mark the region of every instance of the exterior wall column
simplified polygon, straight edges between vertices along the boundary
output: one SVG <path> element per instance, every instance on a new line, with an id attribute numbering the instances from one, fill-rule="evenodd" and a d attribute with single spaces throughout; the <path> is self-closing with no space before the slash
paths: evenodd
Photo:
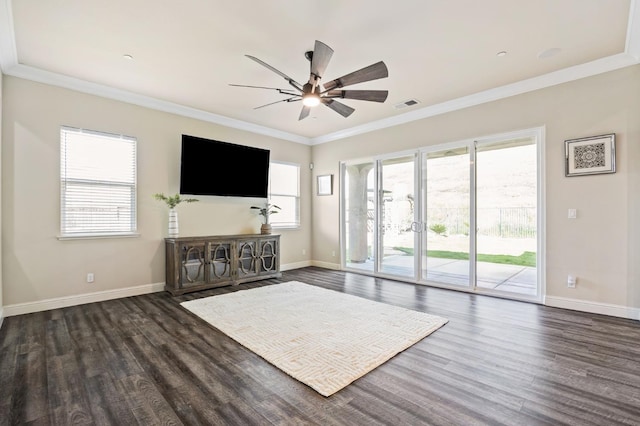
<path id="1" fill-rule="evenodd" d="M 348 251 L 349 257 L 348 262 L 357 263 L 364 263 L 368 258 L 367 236 L 368 208 L 367 203 L 368 199 L 367 188 L 367 178 L 370 171 L 373 167 L 372 163 L 347 166 L 346 171 L 349 177 L 349 211 L 348 242 Z"/>

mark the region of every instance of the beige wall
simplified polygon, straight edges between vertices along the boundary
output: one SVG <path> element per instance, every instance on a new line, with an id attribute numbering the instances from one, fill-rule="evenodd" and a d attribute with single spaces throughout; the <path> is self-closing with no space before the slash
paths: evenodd
<path id="1" fill-rule="evenodd" d="M 2 260 L 2 247 L 4 244 L 4 240 L 2 237 L 2 230 L 0 226 L 0 327 L 3 321 L 3 282 L 2 275 L 3 277 Z M 2 115 L 3 93 L 3 81 L 4 75 L 0 71 L 0 148 L 2 148 Z M 1 190 L 2 178 L 1 180 L 2 149 L 0 149 L 0 202 L 2 199 L 1 195 Z M 2 217 L 1 208 L 0 209 L 0 224 L 2 223 Z"/>
<path id="2" fill-rule="evenodd" d="M 627 150 L 629 181 L 627 197 L 629 204 L 629 210 L 627 226 L 628 241 L 629 273 L 628 286 L 629 284 L 629 305 L 635 307 L 640 307 L 640 111 L 640 90 L 637 84 L 630 88 L 632 96 L 635 96 L 635 110 L 630 110 L 628 119 L 636 124 L 629 128 Z M 640 78 L 636 73 L 636 83 Z M 636 319 L 640 320 L 640 314 L 638 314 Z"/>
<path id="3" fill-rule="evenodd" d="M 609 73 L 414 122 L 312 147 L 302 145 L 7 76 L 2 83 L 2 279 L 0 283 L 0 306 L 4 306 L 164 282 L 164 239 L 167 223 L 167 207 L 151 198 L 153 192 L 177 193 L 181 132 L 271 149 L 273 160 L 300 163 L 302 186 L 302 229 L 282 231 L 282 265 L 302 265 L 312 259 L 320 265 L 336 266 L 339 258 L 339 161 L 398 151 L 541 126 L 546 128 L 545 160 L 546 204 L 546 296 L 619 306 L 640 307 L 640 139 L 640 65 Z M 59 126 L 65 125 L 126 134 L 138 138 L 138 216 L 139 238 L 71 241 L 57 241 L 59 229 Z M 202 202 L 179 206 L 181 235 L 220 234 L 256 232 L 261 222 L 248 210 L 253 200 L 201 197 Z M 608 133 L 617 133 L 617 174 L 566 178 L 563 165 L 564 139 Z M 334 196 L 315 196 L 315 176 L 324 174 L 335 174 Z M 579 277 L 577 289 L 567 289 L 565 283 L 568 272 Z M 566 219 L 567 208 L 578 208 L 579 218 L 573 222 Z M 93 272 L 97 280 L 92 285 L 85 282 L 87 272 Z M 314 162 L 313 174 L 306 165 Z"/>
<path id="4" fill-rule="evenodd" d="M 153 193 L 160 192 L 171 194 L 178 192 L 181 137 L 182 133 L 269 149 L 272 160 L 301 164 L 302 228 L 281 231 L 282 265 L 309 261 L 311 252 L 310 233 L 311 210 L 310 191 L 310 146 L 268 137 L 21 79 L 4 76 L 2 147 L 2 222 L 4 293 L 4 306 L 164 282 L 164 238 L 167 232 L 168 210 L 164 204 L 151 198 Z M 138 230 L 141 236 L 136 238 L 58 241 L 60 213 L 59 156 L 59 133 L 61 125 L 129 135 L 138 139 Z M 178 206 L 180 236 L 230 234 L 259 232 L 260 219 L 248 208 L 261 200 L 218 197 L 198 197 L 200 202 Z M 250 172 L 238 167 L 238 176 L 219 176 L 223 179 L 251 178 Z M 89 271 L 95 273 L 95 283 L 86 284 L 86 275 Z"/>
<path id="5" fill-rule="evenodd" d="M 640 266 L 640 227 L 637 222 L 640 216 L 640 65 L 600 75 L 374 132 L 315 146 L 311 149 L 314 165 L 313 175 L 332 173 L 338 177 L 340 160 L 363 158 L 372 155 L 393 152 L 542 126 L 546 128 L 545 155 L 544 159 L 546 190 L 546 296 L 628 307 L 640 307 Z M 615 174 L 565 178 L 564 173 L 564 140 L 616 132 L 617 170 Z M 314 197 L 313 253 L 315 261 L 337 264 L 339 258 L 331 255 L 339 246 L 339 198 L 337 194 L 331 197 Z M 578 276 L 578 287 L 573 289 L 566 288 L 566 278 L 569 273 Z M 571 221 L 567 219 L 567 208 L 578 208 L 578 219 Z"/>

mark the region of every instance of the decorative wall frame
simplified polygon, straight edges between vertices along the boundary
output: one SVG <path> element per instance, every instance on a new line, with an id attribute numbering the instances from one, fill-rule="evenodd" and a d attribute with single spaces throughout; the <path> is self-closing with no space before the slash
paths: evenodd
<path id="1" fill-rule="evenodd" d="M 317 195 L 332 195 L 333 191 L 333 175 L 331 174 L 329 175 L 321 175 L 317 177 Z"/>
<path id="2" fill-rule="evenodd" d="M 615 158 L 615 133 L 575 139 L 565 140 L 565 177 L 598 174 L 615 173 L 616 169 Z"/>

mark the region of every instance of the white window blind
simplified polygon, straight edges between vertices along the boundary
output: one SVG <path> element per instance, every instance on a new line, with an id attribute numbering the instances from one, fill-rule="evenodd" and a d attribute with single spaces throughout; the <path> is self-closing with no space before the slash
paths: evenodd
<path id="1" fill-rule="evenodd" d="M 272 162 L 270 165 L 269 176 L 270 174 L 269 193 L 270 202 L 282 208 L 277 215 L 270 215 L 270 222 L 273 227 L 279 227 L 283 228 L 300 226 L 300 201 L 299 166 L 295 164 L 277 163 Z"/>
<path id="2" fill-rule="evenodd" d="M 136 138 L 75 128 L 61 127 L 61 237 L 105 236 L 133 234 L 136 230 Z"/>

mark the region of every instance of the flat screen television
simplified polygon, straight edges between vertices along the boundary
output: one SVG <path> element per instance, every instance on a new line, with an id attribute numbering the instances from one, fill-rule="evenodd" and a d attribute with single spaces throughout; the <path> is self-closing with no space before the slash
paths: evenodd
<path id="1" fill-rule="evenodd" d="M 180 194 L 243 197 L 268 198 L 268 189 L 270 151 L 263 149 L 203 138 L 182 134 L 182 141 L 180 180 Z"/>

